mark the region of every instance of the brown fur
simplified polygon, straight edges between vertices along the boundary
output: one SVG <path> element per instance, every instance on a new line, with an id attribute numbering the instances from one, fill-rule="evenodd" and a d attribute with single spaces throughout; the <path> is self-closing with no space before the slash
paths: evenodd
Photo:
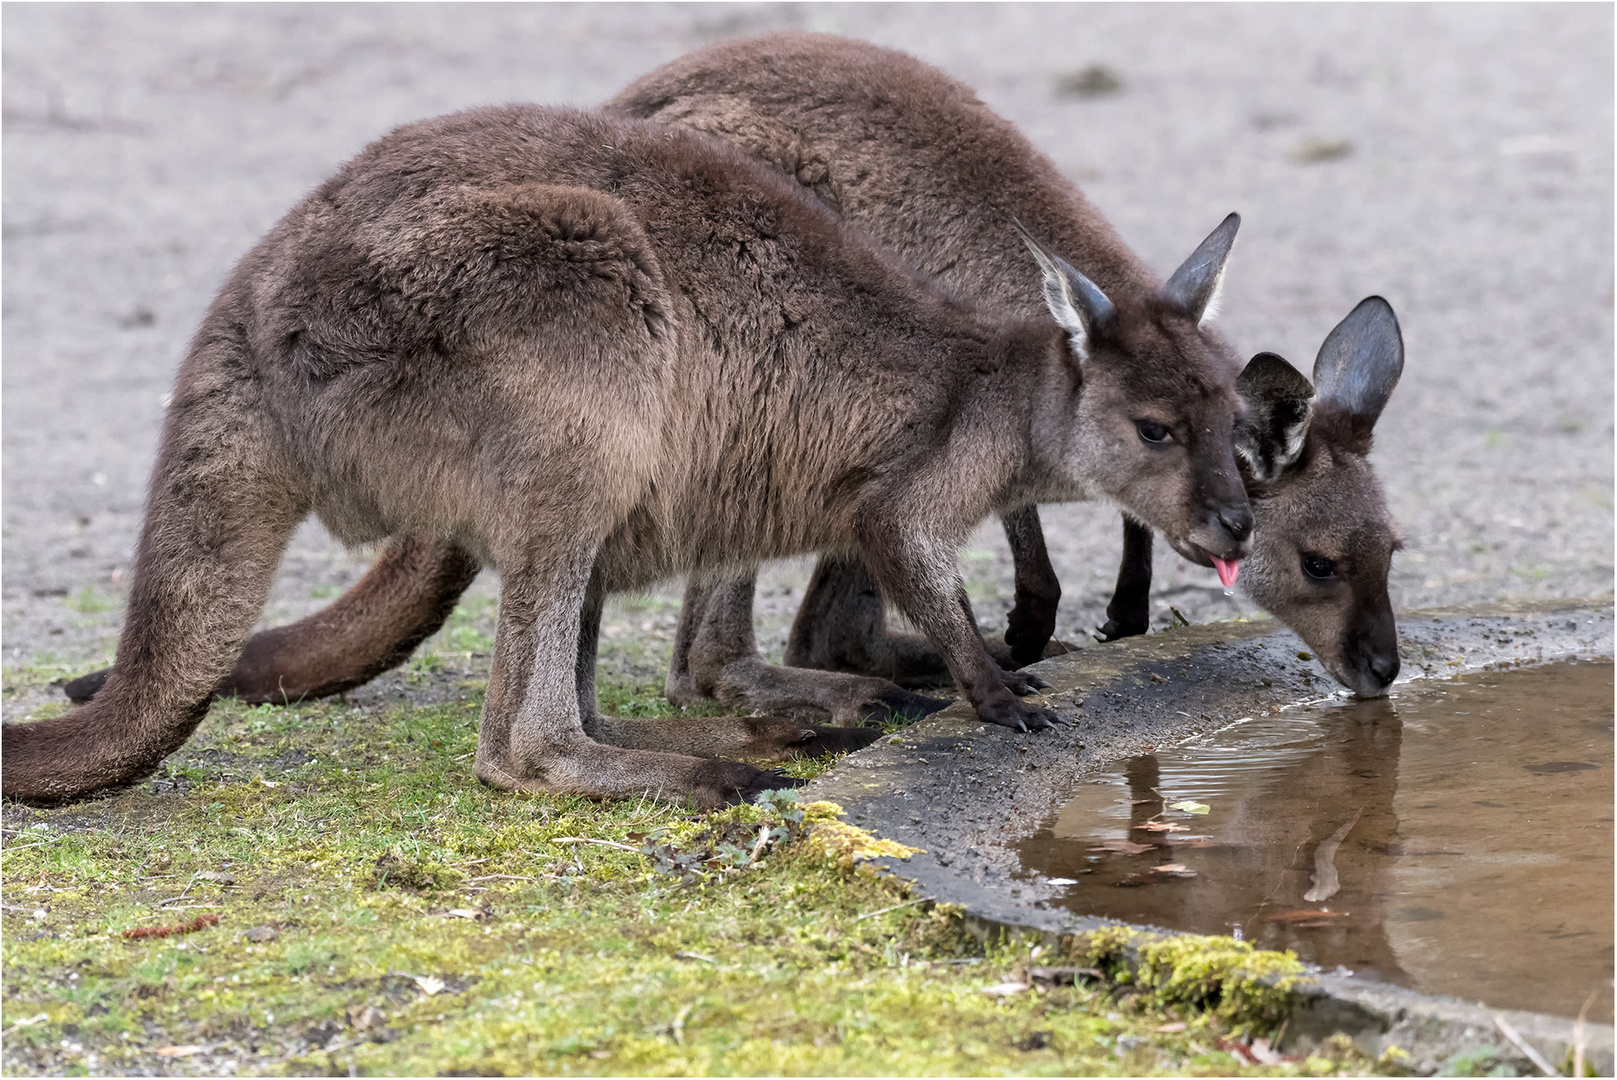
<path id="1" fill-rule="evenodd" d="M 954 547 L 986 513 L 1100 489 L 1190 542 L 1208 534 L 1203 514 L 1245 512 L 1228 445 L 1239 403 L 1223 355 L 1195 357 L 1172 372 L 1146 365 L 1185 333 L 1168 299 L 1118 303 L 1115 318 L 1093 327 L 1083 356 L 1051 319 L 985 315 L 904 270 L 789 181 L 722 143 L 660 125 L 517 105 L 462 113 L 405 127 L 367 148 L 297 207 L 241 263 L 210 310 L 182 368 L 157 463 L 118 660 L 101 694 L 65 717 L 4 728 L 3 792 L 14 798 L 61 800 L 138 779 L 189 735 L 237 659 L 291 531 L 310 509 L 347 543 L 410 535 L 450 544 L 501 573 L 499 628 L 475 766 L 494 786 L 618 797 L 650 791 L 707 805 L 759 790 L 772 779 L 747 765 L 596 742 L 611 728 L 594 712 L 592 664 L 602 596 L 671 575 L 818 550 L 861 550 L 884 589 L 926 633 L 982 719 L 1013 726 L 1044 719 L 984 653 L 953 558 Z M 1140 407 L 1163 410 L 1165 423 L 1216 435 L 1169 459 L 1139 444 L 1131 418 Z M 1077 279 L 1050 271 L 1051 311 L 1070 328 L 1080 317 L 1055 296 Z M 1137 339 L 1161 343 L 1141 357 L 1115 343 Z"/>

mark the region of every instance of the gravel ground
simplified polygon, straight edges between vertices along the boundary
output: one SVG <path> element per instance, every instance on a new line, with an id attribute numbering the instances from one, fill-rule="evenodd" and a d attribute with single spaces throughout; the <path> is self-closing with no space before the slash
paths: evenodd
<path id="1" fill-rule="evenodd" d="M 968 81 L 1072 175 L 1140 253 L 1165 273 L 1231 208 L 1246 217 L 1225 293 L 1223 327 L 1240 349 L 1280 351 L 1306 370 L 1323 335 L 1366 293 L 1383 293 L 1400 312 L 1407 348 L 1406 376 L 1383 418 L 1375 457 L 1411 543 L 1394 568 L 1393 600 L 1402 609 L 1519 597 L 1608 597 L 1613 575 L 1613 14 L 1609 5 L 1359 6 L 756 5 L 226 6 L 8 4 L 4 33 L 3 610 L 4 663 L 84 666 L 111 653 L 166 392 L 189 335 L 230 266 L 298 197 L 371 139 L 406 121 L 478 104 L 519 99 L 592 105 L 656 64 L 720 38 L 791 26 L 845 33 L 906 49 Z M 1101 619 L 1118 552 L 1115 510 L 1079 504 L 1046 511 L 1052 553 L 1068 589 L 1060 632 L 1070 639 Z M 310 523 L 289 550 L 267 619 L 280 622 L 318 606 L 364 571 L 368 553 L 345 553 Z M 1172 602 L 1197 622 L 1251 612 L 1164 547 L 1158 552 L 1160 616 Z M 657 656 L 672 635 L 680 585 L 612 607 L 607 623 Z M 986 527 L 964 557 L 981 615 L 997 626 L 1010 590 L 1010 566 L 996 529 Z M 808 573 L 802 560 L 768 570 L 761 588 L 760 637 L 777 650 Z M 1062 91 L 1063 79 L 1094 65 L 1112 73 L 1119 88 L 1096 96 Z"/>

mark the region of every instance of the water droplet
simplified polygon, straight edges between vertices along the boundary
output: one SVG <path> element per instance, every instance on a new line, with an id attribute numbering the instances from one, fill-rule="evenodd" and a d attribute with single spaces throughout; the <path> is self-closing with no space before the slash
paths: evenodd
<path id="1" fill-rule="evenodd" d="M 1234 592 L 1233 587 L 1227 586 L 1223 588 L 1223 595 L 1227 597 L 1234 597 Z"/>

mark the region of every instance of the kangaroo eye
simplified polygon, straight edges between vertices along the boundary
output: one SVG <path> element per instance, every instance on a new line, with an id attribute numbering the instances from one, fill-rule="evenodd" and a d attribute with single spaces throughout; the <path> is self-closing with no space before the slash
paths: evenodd
<path id="1" fill-rule="evenodd" d="M 1335 564 L 1333 560 L 1325 557 L 1313 554 L 1303 554 L 1301 560 L 1302 569 L 1307 576 L 1316 580 L 1327 580 L 1335 576 Z"/>
<path id="2" fill-rule="evenodd" d="M 1167 442 L 1171 440 L 1171 433 L 1165 425 L 1151 421 L 1142 420 L 1135 423 L 1140 438 L 1147 443 L 1158 444 Z"/>

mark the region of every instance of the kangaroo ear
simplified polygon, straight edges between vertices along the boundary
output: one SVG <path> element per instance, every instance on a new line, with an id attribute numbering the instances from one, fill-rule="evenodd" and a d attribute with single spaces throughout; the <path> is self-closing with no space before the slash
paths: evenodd
<path id="1" fill-rule="evenodd" d="M 1080 363 L 1088 358 L 1091 338 L 1104 330 L 1114 316 L 1115 308 L 1102 290 L 1063 259 L 1046 251 L 1019 222 L 1013 219 L 1016 228 L 1043 271 L 1042 289 L 1047 306 L 1058 324 L 1067 331 L 1072 351 Z"/>
<path id="2" fill-rule="evenodd" d="M 1237 389 L 1247 403 L 1247 415 L 1237 424 L 1234 435 L 1234 449 L 1247 462 L 1255 479 L 1271 483 L 1300 456 L 1312 413 L 1313 388 L 1305 377 L 1279 355 L 1265 352 L 1253 357 L 1236 381 Z"/>
<path id="3" fill-rule="evenodd" d="M 1231 213 L 1224 220 L 1174 273 L 1162 289 L 1163 297 L 1187 314 L 1199 325 L 1211 322 L 1216 316 L 1225 265 L 1241 221 L 1239 214 Z"/>
<path id="4" fill-rule="evenodd" d="M 1366 440 L 1401 376 L 1404 353 L 1399 325 L 1390 303 L 1377 295 L 1366 298 L 1332 330 L 1321 347 L 1313 371 L 1318 400 L 1350 414 L 1355 435 Z"/>

